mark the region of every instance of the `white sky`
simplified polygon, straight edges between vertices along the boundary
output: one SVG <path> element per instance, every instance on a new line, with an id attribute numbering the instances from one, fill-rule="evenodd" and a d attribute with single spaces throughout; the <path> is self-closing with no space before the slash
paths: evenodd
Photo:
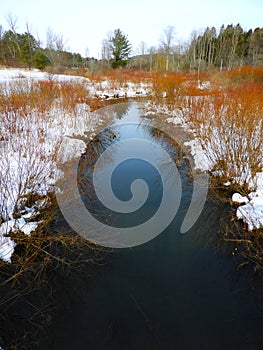
<path id="1" fill-rule="evenodd" d="M 140 42 L 145 41 L 148 46 L 157 46 L 164 28 L 170 25 L 175 27 L 176 38 L 177 42 L 188 40 L 192 30 L 198 30 L 210 26 L 215 26 L 218 30 L 222 24 L 240 23 L 244 30 L 263 26 L 263 0 L 257 0 L 133 0 L 129 2 L 122 0 L 29 0 L 0 0 L 0 23 L 6 31 L 8 27 L 6 17 L 10 12 L 17 20 L 17 32 L 22 33 L 26 27 L 25 22 L 29 23 L 33 35 L 38 36 L 45 47 L 47 27 L 51 28 L 56 34 L 62 34 L 64 39 L 67 43 L 66 48 L 73 52 L 78 52 L 84 55 L 88 47 L 89 56 L 99 57 L 101 50 L 101 41 L 107 37 L 107 33 L 119 27 L 126 35 L 133 46 L 134 52 L 138 47 Z"/>

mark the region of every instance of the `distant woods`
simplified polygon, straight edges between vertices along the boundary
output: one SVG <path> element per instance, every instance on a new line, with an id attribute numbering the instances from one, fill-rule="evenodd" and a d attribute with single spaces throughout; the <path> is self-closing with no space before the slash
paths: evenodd
<path id="1" fill-rule="evenodd" d="M 45 48 L 41 47 L 41 42 L 37 39 L 28 31 L 21 34 L 11 29 L 4 31 L 2 26 L 0 24 L 0 63 L 9 66 L 22 66 L 32 68 L 32 67 L 42 69 L 48 66 L 75 67 L 86 66 L 80 54 L 68 52 L 64 50 L 63 38 L 53 34 L 51 30 L 48 31 L 47 36 L 47 44 Z"/>
<path id="2" fill-rule="evenodd" d="M 263 65 L 263 28 L 250 29 L 249 31 L 244 31 L 238 23 L 235 27 L 233 24 L 225 26 L 223 24 L 218 32 L 215 27 L 208 27 L 203 31 L 193 31 L 188 42 L 180 43 L 176 42 L 176 34 L 173 27 L 168 27 L 164 30 L 160 40 L 160 44 L 158 48 L 152 47 L 148 49 L 146 55 L 141 54 L 131 60 L 130 64 L 134 67 L 143 67 L 144 69 L 158 72 L 173 71 L 187 71 L 191 70 L 202 71 L 206 71 L 212 69 L 225 69 L 230 70 L 237 67 L 245 65 L 255 65 L 253 66 Z"/>
<path id="3" fill-rule="evenodd" d="M 193 31 L 188 42 L 177 42 L 174 27 L 168 26 L 162 33 L 158 47 L 148 47 L 143 40 L 137 50 L 131 46 L 127 36 L 119 28 L 102 41 L 100 59 L 83 57 L 78 53 L 73 53 L 66 50 L 66 46 L 62 36 L 57 35 L 49 28 L 45 45 L 41 44 L 40 40 L 31 33 L 28 24 L 25 33 L 18 33 L 14 21 L 9 17 L 9 30 L 5 30 L 0 24 L 0 65 L 45 69 L 50 66 L 62 72 L 64 68 L 83 68 L 94 72 L 102 69 L 119 68 L 126 67 L 135 70 L 142 70 L 154 72 L 207 71 L 211 69 L 228 70 L 245 65 L 263 65 L 263 28 L 250 29 L 246 32 L 239 24 L 223 26 L 217 31 L 215 27 L 208 27 L 202 31 Z"/>
<path id="4" fill-rule="evenodd" d="M 189 47 L 186 53 L 188 57 L 189 66 L 203 68 L 207 66 L 213 66 L 221 68 L 226 68 L 229 70 L 235 67 L 245 65 L 243 64 L 258 65 L 263 65 L 263 28 L 257 28 L 254 30 L 251 29 L 247 32 L 243 30 L 241 26 L 238 24 L 235 26 L 229 24 L 226 28 L 223 26 L 221 27 L 219 33 L 217 33 L 215 27 L 209 28 L 209 27 L 201 34 L 193 33 Z"/>

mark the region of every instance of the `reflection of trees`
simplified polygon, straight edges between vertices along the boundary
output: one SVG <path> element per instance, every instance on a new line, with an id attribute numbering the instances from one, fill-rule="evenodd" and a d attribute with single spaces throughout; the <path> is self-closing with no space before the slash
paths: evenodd
<path id="1" fill-rule="evenodd" d="M 88 143 L 86 149 L 85 153 L 81 157 L 79 162 L 78 173 L 78 185 L 80 193 L 89 211 L 96 217 L 100 220 L 106 220 L 104 207 L 103 209 L 96 195 L 93 185 L 93 171 L 96 163 L 98 159 L 103 152 L 110 147 L 110 146 L 118 137 L 116 130 L 111 128 L 108 128 L 99 133 L 93 140 Z M 105 166 L 113 161 L 110 153 L 108 158 L 105 162 Z"/>
<path id="2" fill-rule="evenodd" d="M 87 144 L 85 152 L 81 157 L 79 165 L 81 168 L 79 169 L 89 168 L 93 167 L 95 164 L 100 155 L 112 144 L 117 137 L 118 136 L 116 130 L 113 130 L 113 128 L 108 128 L 102 131 L 97 135 Z"/>
<path id="3" fill-rule="evenodd" d="M 179 168 L 183 161 L 184 165 L 185 163 L 184 155 L 182 148 L 179 143 L 163 131 L 158 128 L 154 127 L 152 121 L 145 119 L 147 120 L 143 120 L 143 124 L 139 125 L 144 129 L 145 134 L 147 135 L 163 149 L 165 150 L 170 157 L 170 161 L 168 157 L 168 159 L 164 161 L 160 164 L 162 171 L 162 175 L 166 177 L 170 177 L 175 175 L 171 171 L 170 163 L 173 161 Z"/>
<path id="4" fill-rule="evenodd" d="M 130 103 L 128 102 L 126 103 L 124 103 L 118 104 L 117 108 L 115 108 L 116 118 L 120 120 L 121 119 L 128 114 L 130 107 Z"/>
<path id="5" fill-rule="evenodd" d="M 130 109 L 132 102 L 123 102 L 121 103 L 113 104 L 100 109 L 101 110 L 96 111 L 96 114 L 108 125 L 113 123 L 114 119 L 121 119 L 126 115 L 127 115 Z"/>

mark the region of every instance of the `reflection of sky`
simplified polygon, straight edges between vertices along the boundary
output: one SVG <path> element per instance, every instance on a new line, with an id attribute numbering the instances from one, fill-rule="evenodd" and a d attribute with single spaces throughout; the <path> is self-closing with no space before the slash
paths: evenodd
<path id="1" fill-rule="evenodd" d="M 1 0 L 0 5 L 0 22 L 6 30 L 8 26 L 6 16 L 10 12 L 17 17 L 17 31 L 20 33 L 25 31 L 27 20 L 30 25 L 33 35 L 38 36 L 45 46 L 47 28 L 50 26 L 55 33 L 62 34 L 67 43 L 66 47 L 72 51 L 85 55 L 87 47 L 89 51 L 89 55 L 97 58 L 101 50 L 101 43 L 109 31 L 119 28 L 127 35 L 135 51 L 142 40 L 149 46 L 157 46 L 164 28 L 170 25 L 175 27 L 176 37 L 177 42 L 189 39 L 191 31 L 210 26 L 215 26 L 218 30 L 222 24 L 240 23 L 245 30 L 262 26 L 263 0 L 220 0 L 204 0 L 200 1 L 192 0 L 163 0 L 159 2 L 153 2 L 149 0 L 134 0 L 130 2 L 124 2 L 120 0 L 102 0 L 98 1 L 76 0 L 71 2 L 47 0 L 41 3 L 31 0 L 13 0 L 5 1 Z"/>

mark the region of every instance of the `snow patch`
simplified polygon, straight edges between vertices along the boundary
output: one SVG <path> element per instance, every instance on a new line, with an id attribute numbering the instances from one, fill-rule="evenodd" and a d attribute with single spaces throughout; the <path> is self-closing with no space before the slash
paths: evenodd
<path id="1" fill-rule="evenodd" d="M 11 263 L 11 257 L 14 251 L 16 245 L 14 241 L 9 237 L 4 237 L 1 232 L 2 226 L 0 228 L 0 258 L 4 261 Z"/>
<path id="2" fill-rule="evenodd" d="M 263 172 L 261 172 L 256 174 L 256 186 L 257 190 L 253 192 L 249 193 L 248 198 L 249 196 L 249 200 L 247 204 L 242 206 L 238 207 L 236 214 L 236 215 L 238 219 L 242 219 L 248 226 L 248 230 L 258 229 L 259 228 L 263 226 Z"/>
<path id="3" fill-rule="evenodd" d="M 247 197 L 243 196 L 238 193 L 234 193 L 232 196 L 232 201 L 235 203 L 243 204 L 244 203 L 248 203 L 249 201 L 249 199 Z"/>
<path id="4" fill-rule="evenodd" d="M 196 138 L 192 140 L 184 143 L 185 146 L 190 146 L 191 148 L 191 153 L 194 159 L 195 164 L 195 168 L 204 171 L 206 171 L 210 169 L 210 165 L 208 160 L 204 152 L 200 143 L 197 138 Z"/>

